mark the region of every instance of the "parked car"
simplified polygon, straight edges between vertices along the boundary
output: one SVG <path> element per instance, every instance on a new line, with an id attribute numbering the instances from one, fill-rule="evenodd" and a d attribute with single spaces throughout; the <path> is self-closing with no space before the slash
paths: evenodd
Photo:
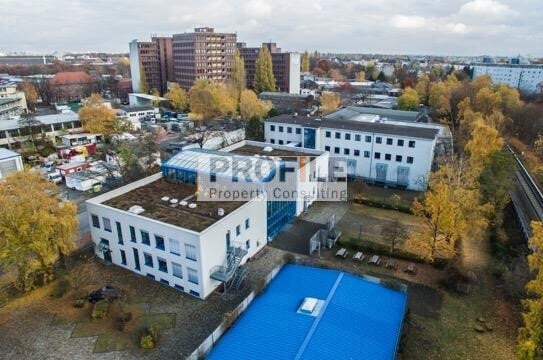
<path id="1" fill-rule="evenodd" d="M 116 289 L 110 286 L 106 286 L 102 288 L 94 291 L 89 294 L 88 298 L 89 302 L 94 303 L 95 303 L 101 300 L 113 301 L 119 297 L 118 292 Z"/>
<path id="2" fill-rule="evenodd" d="M 55 184 L 59 184 L 63 182 L 62 177 L 59 172 L 53 172 L 55 171 L 47 173 L 47 180 L 54 183 Z"/>

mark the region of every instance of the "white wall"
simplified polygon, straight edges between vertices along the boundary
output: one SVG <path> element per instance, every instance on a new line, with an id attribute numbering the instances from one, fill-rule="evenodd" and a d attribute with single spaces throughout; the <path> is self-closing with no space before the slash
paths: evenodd
<path id="1" fill-rule="evenodd" d="M 505 84 L 511 87 L 517 88 L 529 94 L 535 94 L 538 90 L 538 85 L 543 84 L 543 67 L 515 65 L 508 66 L 500 65 L 475 65 L 473 68 L 473 79 L 483 75 L 489 75 L 495 84 Z"/>
<path id="2" fill-rule="evenodd" d="M 392 184 L 396 183 L 398 167 L 403 166 L 409 168 L 409 182 L 408 189 L 420 191 L 425 190 L 434 155 L 435 139 L 426 139 L 356 131 L 324 128 L 318 128 L 316 134 L 316 148 L 320 150 L 329 151 L 330 157 L 339 156 L 357 161 L 354 176 L 375 180 L 377 163 L 387 164 L 388 168 L 386 181 Z M 277 145 L 281 139 L 284 143 L 291 142 L 301 142 L 303 138 L 303 128 L 300 135 L 295 134 L 295 128 L 301 126 L 276 123 L 266 121 L 265 126 L 265 138 L 267 143 L 273 140 Z M 393 145 L 386 145 L 386 138 L 393 138 Z M 404 140 L 404 146 L 396 145 L 399 138 Z M 415 147 L 410 149 L 408 141 L 415 141 Z M 413 157 L 413 164 L 407 163 L 407 157 Z M 385 160 L 385 154 L 391 154 L 391 160 Z M 396 161 L 396 155 L 402 155 L 401 162 Z M 376 143 L 376 137 L 381 137 L 382 144 Z M 350 140 L 345 139 L 345 133 L 352 135 Z M 340 132 L 340 139 L 335 138 L 335 132 Z M 293 128 L 292 134 L 287 132 L 288 126 Z M 326 137 L 327 130 L 331 132 L 331 138 Z M 354 156 L 354 150 L 359 150 L 359 156 Z M 369 157 L 364 157 L 364 151 L 369 151 Z M 380 153 L 380 159 L 375 159 L 375 153 Z M 372 141 L 366 142 L 366 136 L 370 136 Z M 356 141 L 356 134 L 360 135 L 360 141 Z M 275 131 L 271 131 L 271 125 L 275 125 Z M 279 126 L 283 126 L 283 132 L 279 132 Z M 335 153 L 335 148 L 339 148 L 339 154 Z M 345 149 L 349 149 L 349 154 L 345 154 Z"/>
<path id="3" fill-rule="evenodd" d="M 289 56 L 290 60 L 289 69 L 289 93 L 294 94 L 300 94 L 300 87 L 301 77 L 300 70 L 301 66 L 300 61 L 301 61 L 299 53 L 290 53 Z"/>
<path id="4" fill-rule="evenodd" d="M 137 40 L 132 40 L 129 44 L 129 54 L 130 66 L 132 85 L 132 91 L 138 93 L 136 92 L 140 92 L 140 65 L 138 47 Z"/>

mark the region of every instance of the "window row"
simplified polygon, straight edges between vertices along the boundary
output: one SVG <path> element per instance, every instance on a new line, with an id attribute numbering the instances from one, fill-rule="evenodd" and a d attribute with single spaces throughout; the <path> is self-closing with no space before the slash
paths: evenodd
<path id="1" fill-rule="evenodd" d="M 396 145 L 402 147 L 406 144 L 404 139 L 396 139 Z M 343 140 L 352 140 L 352 134 L 350 133 L 343 133 Z M 372 143 L 372 135 L 365 135 L 363 140 L 367 143 Z M 394 145 L 394 138 L 385 138 L 385 143 L 388 145 Z M 378 145 L 383 143 L 383 137 L 379 136 L 375 136 L 375 141 Z M 342 132 L 334 132 L 334 139 L 342 139 Z M 354 141 L 362 141 L 362 134 L 354 134 Z M 408 140 L 408 147 L 415 148 L 415 140 Z M 325 138 L 332 138 L 332 131 L 325 131 Z"/>
<path id="2" fill-rule="evenodd" d="M 351 156 L 351 149 L 347 148 L 343 148 L 343 153 L 341 153 L 341 149 L 338 147 L 334 147 L 334 154 L 342 154 L 347 156 Z M 361 156 L 361 152 L 357 149 L 353 149 L 352 154 L 353 156 L 357 157 Z M 413 164 L 414 160 L 413 156 L 406 156 L 406 163 Z M 404 157 L 401 155 L 395 155 L 395 162 L 402 162 Z M 370 158 L 371 154 L 370 151 L 363 151 L 363 158 Z M 374 152 L 374 159 L 381 159 L 381 152 Z M 392 155 L 387 153 L 388 154 L 384 154 L 384 159 L 391 161 L 392 159 Z M 325 146 L 325 151 L 331 152 L 330 146 Z"/>
<path id="3" fill-rule="evenodd" d="M 294 130 L 296 134 L 301 134 L 301 131 L 302 129 L 298 127 L 295 128 L 288 126 L 286 128 L 286 133 L 293 133 L 293 129 Z M 277 126 L 278 129 L 277 129 L 279 133 L 285 132 L 285 127 L 283 126 Z M 276 126 L 274 125 L 270 125 L 270 131 L 276 131 Z"/>
<path id="4" fill-rule="evenodd" d="M 174 255 L 181 256 L 181 243 L 178 239 L 168 238 L 169 252 Z M 184 244 L 185 250 L 185 257 L 190 260 L 197 261 L 197 251 L 196 246 L 186 243 Z M 154 243 L 154 247 L 159 250 L 166 251 L 165 240 L 163 236 L 157 234 L 153 234 Z M 151 241 L 151 236 L 149 232 L 144 230 L 139 230 L 140 233 L 141 243 L 148 246 L 152 246 Z M 120 245 L 124 245 L 124 236 L 120 222 L 115 222 L 118 241 Z M 102 217 L 103 230 L 107 232 L 112 232 L 111 223 L 110 218 Z M 135 227 L 130 225 L 129 228 L 129 233 L 130 241 L 137 244 L 136 231 Z M 92 226 L 96 228 L 100 228 L 100 220 L 98 216 L 94 214 L 91 214 L 91 218 Z M 245 223 L 248 224 L 248 218 Z"/>
<path id="5" fill-rule="evenodd" d="M 171 271 L 171 275 L 177 278 L 182 279 L 184 278 L 183 273 L 183 268 L 181 264 L 173 262 L 171 262 Z M 199 284 L 198 271 L 195 269 L 188 267 L 186 269 L 187 280 L 191 283 L 195 284 Z M 157 256 L 156 261 L 157 267 L 159 271 L 165 273 L 170 274 L 168 270 L 168 264 L 166 260 Z M 144 266 L 155 269 L 155 264 L 153 255 L 143 252 Z M 141 271 L 140 264 L 139 255 L 137 249 L 133 249 L 134 253 L 134 261 L 136 270 Z M 120 252 L 121 258 L 121 262 L 123 265 L 127 265 L 127 260 L 125 251 L 121 249 Z"/>

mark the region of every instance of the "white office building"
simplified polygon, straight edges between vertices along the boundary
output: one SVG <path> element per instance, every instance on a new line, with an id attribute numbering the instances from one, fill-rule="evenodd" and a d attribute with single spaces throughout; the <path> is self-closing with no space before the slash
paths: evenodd
<path id="1" fill-rule="evenodd" d="M 473 79 L 483 75 L 489 75 L 494 84 L 505 84 L 509 86 L 520 90 L 529 95 L 540 94 L 543 89 L 543 65 L 508 64 L 501 64 L 484 63 L 473 65 Z"/>
<path id="2" fill-rule="evenodd" d="M 335 161 L 334 157 L 347 159 L 347 177 L 361 178 L 369 182 L 406 188 L 411 190 L 422 191 L 426 189 L 429 175 L 433 165 L 435 152 L 443 146 L 443 138 L 450 138 L 450 130 L 444 125 L 390 120 L 383 115 L 356 113 L 345 117 L 332 114 L 323 118 L 293 115 L 281 115 L 265 120 L 265 140 L 272 144 L 296 146 L 327 151 L 330 155 L 331 162 Z M 342 109 L 336 113 L 341 114 Z"/>
<path id="3" fill-rule="evenodd" d="M 247 271 L 243 266 L 245 262 L 259 252 L 274 235 L 298 213 L 310 205 L 293 201 L 277 202 L 267 201 L 267 194 L 259 194 L 244 201 L 204 201 L 196 197 L 197 174 L 210 173 L 209 156 L 229 158 L 235 156 L 250 161 L 263 160 L 275 165 L 277 159 L 257 157 L 257 153 L 270 153 L 266 143 L 242 142 L 222 151 L 191 149 L 180 152 L 162 164 L 162 172 L 127 185 L 91 199 L 86 202 L 96 255 L 104 260 L 150 278 L 204 300 L 220 285 L 224 289 L 235 288 L 243 281 Z M 314 150 L 306 150 L 312 159 L 327 165 L 326 153 Z M 300 154 L 305 149 L 295 149 L 284 146 L 272 150 L 276 153 Z M 221 176 L 235 176 L 230 169 L 217 174 Z M 264 180 L 274 168 L 270 166 L 269 171 L 257 175 Z M 317 176 L 318 170 L 307 172 L 311 176 Z M 322 176 L 328 176 L 322 169 Z"/>
<path id="4" fill-rule="evenodd" d="M 0 148 L 0 179 L 4 178 L 8 175 L 14 172 L 23 170 L 23 164 L 21 155 L 18 153 L 4 148 Z"/>

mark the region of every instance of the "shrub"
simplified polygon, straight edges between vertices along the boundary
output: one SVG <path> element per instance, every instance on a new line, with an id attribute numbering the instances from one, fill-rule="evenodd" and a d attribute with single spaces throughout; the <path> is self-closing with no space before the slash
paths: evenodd
<path id="1" fill-rule="evenodd" d="M 84 299 L 74 299 L 72 305 L 76 308 L 83 308 L 85 306 L 86 300 Z"/>
<path id="2" fill-rule="evenodd" d="M 104 318 L 107 314 L 109 309 L 109 304 L 108 302 L 104 300 L 100 300 L 94 304 L 94 307 L 91 316 L 94 319 L 100 319 Z"/>
<path id="3" fill-rule="evenodd" d="M 394 195 L 387 199 L 373 198 L 369 198 L 359 194 L 353 197 L 353 202 L 361 204 L 368 206 L 386 209 L 399 211 L 405 213 L 412 214 L 411 206 L 403 203 L 399 200 L 397 195 Z"/>
<path id="4" fill-rule="evenodd" d="M 153 349 L 155 346 L 155 341 L 151 335 L 143 335 L 140 339 L 140 347 L 143 349 Z"/>
<path id="5" fill-rule="evenodd" d="M 294 255 L 292 253 L 288 252 L 283 255 L 283 260 L 285 264 L 288 264 L 295 263 L 296 259 Z"/>
<path id="6" fill-rule="evenodd" d="M 63 277 L 56 282 L 56 283 L 51 293 L 51 296 L 55 298 L 60 298 L 65 295 L 70 288 L 71 285 L 69 280 L 67 278 Z"/>
<path id="7" fill-rule="evenodd" d="M 223 316 L 223 320 L 225 329 L 226 329 L 230 328 L 233 324 L 236 318 L 234 311 L 227 311 Z"/>

